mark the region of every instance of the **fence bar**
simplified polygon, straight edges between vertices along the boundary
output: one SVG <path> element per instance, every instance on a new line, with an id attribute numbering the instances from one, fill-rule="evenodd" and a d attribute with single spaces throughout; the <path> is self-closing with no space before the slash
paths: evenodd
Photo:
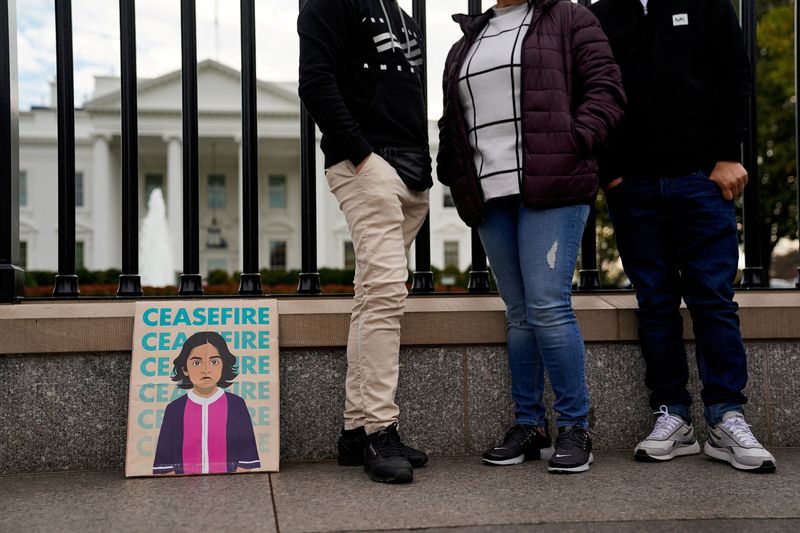
<path id="1" fill-rule="evenodd" d="M 57 77 L 58 167 L 58 221 L 58 273 L 55 278 L 53 295 L 59 297 L 76 297 L 80 294 L 75 262 L 76 253 L 75 222 L 75 149 L 73 59 L 71 9 L 71 0 L 55 0 L 56 31 Z"/>
<path id="2" fill-rule="evenodd" d="M 415 239 L 415 250 L 416 268 L 413 275 L 412 292 L 417 293 L 430 293 L 435 291 L 433 275 L 431 268 L 430 243 L 430 214 L 428 213 Z M 412 0 L 412 16 L 421 33 L 420 47 L 422 52 L 421 58 L 423 63 L 420 72 L 425 103 L 425 114 L 427 118 L 427 42 L 426 19 L 426 0 Z"/>
<path id="3" fill-rule="evenodd" d="M 796 135 L 795 139 L 796 143 L 796 158 L 795 181 L 797 197 L 796 196 L 797 237 L 800 241 L 800 98 L 797 97 L 800 95 L 800 0 L 795 0 L 795 19 L 794 23 L 795 35 L 795 91 Z M 796 283 L 796 288 L 800 289 L 800 264 L 797 268 L 798 277 Z"/>
<path id="4" fill-rule="evenodd" d="M 742 288 L 761 288 L 767 286 L 767 279 L 762 265 L 760 219 L 759 214 L 759 184 L 760 178 L 758 170 L 757 151 L 756 76 L 757 49 L 756 44 L 757 17 L 756 10 L 756 0 L 740 0 L 740 15 L 746 50 L 751 64 L 751 94 L 748 104 L 748 135 L 744 144 L 744 164 L 749 176 L 749 180 L 744 192 L 742 220 L 744 229 L 745 268 L 743 269 Z"/>
<path id="5" fill-rule="evenodd" d="M 0 303 L 10 303 L 23 294 L 24 272 L 18 265 L 20 261 L 19 236 L 19 168 L 18 103 L 17 52 L 15 0 L 6 0 L 0 7 Z"/>
<path id="6" fill-rule="evenodd" d="M 242 99 L 242 190 L 243 271 L 240 277 L 239 295 L 263 295 L 262 283 L 259 266 L 258 185 L 258 146 L 257 113 L 255 10 L 254 0 L 241 0 L 241 55 L 242 69 L 241 73 Z"/>
<path id="7" fill-rule="evenodd" d="M 122 273 L 119 278 L 117 297 L 137 297 L 143 295 L 141 279 L 138 273 L 139 264 L 138 253 L 138 122 L 135 12 L 135 0 L 120 0 L 121 88 L 121 133 L 122 167 Z"/>
<path id="8" fill-rule="evenodd" d="M 320 278 L 317 267 L 316 192 L 316 127 L 313 119 L 303 103 L 301 103 L 300 117 L 301 125 L 301 250 L 301 272 L 299 276 L 297 293 L 302 294 L 321 294 Z M 307 0 L 299 0 L 299 6 L 301 10 Z"/>
<path id="9" fill-rule="evenodd" d="M 302 251 L 301 266 L 301 272 L 299 276 L 297 293 L 302 294 L 321 294 L 320 278 L 317 268 L 317 239 L 316 216 L 316 127 L 313 119 L 303 103 L 301 105 L 300 119 L 301 123 L 301 244 Z"/>
<path id="10" fill-rule="evenodd" d="M 183 191 L 183 269 L 179 290 L 180 295 L 203 295 L 202 279 L 199 273 L 199 203 L 198 184 L 199 180 L 198 153 L 198 107 L 197 76 L 196 27 L 195 0 L 181 0 L 182 82 Z"/>
<path id="11" fill-rule="evenodd" d="M 469 292 L 475 294 L 486 293 L 491 290 L 486 254 L 478 233 L 477 228 L 471 228 L 471 268 L 467 287 Z M 482 13 L 482 0 L 468 0 L 468 14 L 475 15 Z"/>

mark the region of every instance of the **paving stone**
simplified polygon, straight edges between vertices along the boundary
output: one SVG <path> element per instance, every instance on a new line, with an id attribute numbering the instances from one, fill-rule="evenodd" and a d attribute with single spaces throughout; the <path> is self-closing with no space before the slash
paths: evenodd
<path id="1" fill-rule="evenodd" d="M 62 473 L 0 476 L 0 531 L 24 531 L 33 533 L 96 532 L 144 533 L 163 532 L 235 531 L 239 533 L 276 531 L 268 474 L 253 474 L 126 479 L 121 471 Z"/>
<path id="2" fill-rule="evenodd" d="M 784 342 L 771 342 L 769 343 L 760 343 L 761 350 L 765 355 L 769 371 L 768 375 L 769 383 L 766 387 L 769 397 L 769 417 L 771 421 L 771 445 L 776 446 L 787 446 L 796 447 L 800 446 L 800 423 L 798 419 L 800 415 L 800 344 Z"/>
<path id="3" fill-rule="evenodd" d="M 598 452 L 592 470 L 582 475 L 556 476 L 548 474 L 542 462 L 530 462 L 511 467 L 490 467 L 481 465 L 478 457 L 434 458 L 426 468 L 415 471 L 414 483 L 407 485 L 384 485 L 370 482 L 360 469 L 342 468 L 332 463 L 292 464 L 271 477 L 279 526 L 282 532 L 370 530 L 469 527 L 489 529 L 495 525 L 615 522 L 638 522 L 642 530 L 650 530 L 649 521 L 715 520 L 704 524 L 712 530 L 724 530 L 716 525 L 716 519 L 800 519 L 800 500 L 797 496 L 797 485 L 800 481 L 800 450 L 777 450 L 778 473 L 763 475 L 740 472 L 723 463 L 715 462 L 701 456 L 686 457 L 664 464 L 636 463 L 628 452 Z M 564 498 L 570 498 L 569 512 L 565 512 Z"/>

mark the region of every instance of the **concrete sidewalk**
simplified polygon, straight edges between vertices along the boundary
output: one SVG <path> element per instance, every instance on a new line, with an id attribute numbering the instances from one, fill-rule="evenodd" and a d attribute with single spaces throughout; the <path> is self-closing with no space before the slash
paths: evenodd
<path id="1" fill-rule="evenodd" d="M 278 474 L 126 480 L 120 471 L 0 476 L 0 531 L 144 531 L 148 532 L 347 531 L 370 531 L 400 529 L 429 529 L 433 531 L 552 531 L 556 523 L 558 532 L 587 531 L 613 532 L 620 531 L 800 531 L 800 449 L 777 449 L 778 472 L 771 475 L 746 474 L 698 455 L 663 464 L 634 463 L 629 452 L 599 452 L 590 473 L 571 476 L 550 476 L 541 461 L 505 468 L 482 466 L 477 457 L 434 457 L 429 465 L 415 472 L 415 481 L 412 485 L 390 486 L 369 482 L 360 468 L 343 468 L 331 463 L 286 464 Z"/>

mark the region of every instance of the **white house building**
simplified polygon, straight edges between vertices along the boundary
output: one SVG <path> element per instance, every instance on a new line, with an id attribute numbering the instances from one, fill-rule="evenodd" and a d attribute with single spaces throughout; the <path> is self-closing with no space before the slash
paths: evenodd
<path id="1" fill-rule="evenodd" d="M 198 65 L 199 125 L 200 268 L 203 275 L 218 269 L 230 272 L 241 269 L 241 93 L 239 72 L 218 62 L 208 59 Z M 79 267 L 95 270 L 121 267 L 121 207 L 120 86 L 118 77 L 97 76 L 93 97 L 75 112 L 76 156 L 76 259 Z M 260 262 L 263 268 L 300 269 L 301 258 L 299 106 L 295 82 L 258 82 Z M 146 201 L 152 188 L 160 187 L 164 193 L 175 270 L 182 269 L 182 214 L 181 72 L 176 71 L 157 78 L 140 80 L 138 86 L 139 120 L 139 223 L 147 215 Z M 20 235 L 23 266 L 29 270 L 57 270 L 57 116 L 55 107 L 38 107 L 20 113 Z M 467 268 L 470 261 L 470 231 L 459 219 L 445 188 L 436 181 L 431 193 L 431 256 L 433 266 Z M 327 190 L 317 138 L 317 222 L 319 267 L 352 268 L 353 256 L 348 230 L 334 198 Z M 432 121 L 430 135 L 434 157 L 438 135 Z"/>

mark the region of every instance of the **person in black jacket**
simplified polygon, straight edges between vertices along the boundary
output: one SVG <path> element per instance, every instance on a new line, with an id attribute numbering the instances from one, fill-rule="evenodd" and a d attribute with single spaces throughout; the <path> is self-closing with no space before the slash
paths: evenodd
<path id="1" fill-rule="evenodd" d="M 355 295 L 347 348 L 348 362 L 344 424 L 338 443 L 339 465 L 363 465 L 372 480 L 391 483 L 412 481 L 414 467 L 424 466 L 428 455 L 403 445 L 397 432 L 399 409 L 395 402 L 399 368 L 400 323 L 407 294 L 407 252 L 427 214 L 431 169 L 421 71 L 424 67 L 422 37 L 412 19 L 404 13 L 395 0 L 308 0 L 299 12 L 298 25 L 300 45 L 299 95 L 323 133 L 321 144 L 325 157 L 326 177 L 347 221 L 356 254 Z"/>
<path id="2" fill-rule="evenodd" d="M 646 366 L 645 384 L 651 389 L 650 406 L 658 410 L 654 430 L 635 449 L 636 460 L 659 461 L 701 452 L 691 422 L 691 397 L 687 391 L 688 371 L 679 306 L 683 297 L 692 316 L 705 417 L 710 433 L 703 451 L 709 456 L 747 471 L 772 472 L 776 467 L 775 458 L 759 444 L 744 419 L 747 362 L 732 290 L 738 262 L 738 242 L 734 200 L 744 189 L 748 174 L 739 162 L 745 132 L 751 73 L 736 15 L 730 0 L 601 0 L 591 7 L 603 26 L 622 71 L 628 105 L 623 123 L 600 159 L 600 170 L 624 268 L 636 291 L 639 307 L 639 335 Z"/>

